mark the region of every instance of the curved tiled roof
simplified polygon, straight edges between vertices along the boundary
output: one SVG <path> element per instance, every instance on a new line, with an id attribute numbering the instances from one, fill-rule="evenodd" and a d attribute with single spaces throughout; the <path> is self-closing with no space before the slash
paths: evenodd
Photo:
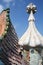
<path id="1" fill-rule="evenodd" d="M 10 20 L 10 18 L 9 14 L 10 10 L 8 9 L 4 10 L 0 15 L 0 47 L 1 51 L 0 54 L 0 58 L 3 62 L 5 65 L 21 65 L 21 57 L 19 56 L 18 49 L 19 47 L 18 42 L 18 38 L 14 28 Z"/>

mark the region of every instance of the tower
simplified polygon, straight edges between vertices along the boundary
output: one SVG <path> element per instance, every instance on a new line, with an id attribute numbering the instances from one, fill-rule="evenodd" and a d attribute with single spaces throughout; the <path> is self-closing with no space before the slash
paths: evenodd
<path id="1" fill-rule="evenodd" d="M 4 65 L 21 65 L 21 57 L 19 56 L 18 49 L 19 48 L 18 41 L 17 33 L 16 33 L 14 28 L 11 22 L 9 12 L 10 14 L 10 9 L 9 8 L 3 11 L 2 12 L 0 15 L 0 62 Z"/>
<path id="2" fill-rule="evenodd" d="M 34 13 L 38 10 L 36 10 L 36 6 L 32 3 L 30 3 L 27 7 L 27 12 L 30 14 L 28 19 L 29 23 L 29 25 L 26 31 L 20 39 L 19 41 L 19 45 L 23 48 L 22 54 L 23 54 L 24 65 L 43 65 L 43 37 L 42 36 L 38 31 L 36 27 L 34 21 L 35 23 L 35 19 L 33 14 L 36 14 Z"/>

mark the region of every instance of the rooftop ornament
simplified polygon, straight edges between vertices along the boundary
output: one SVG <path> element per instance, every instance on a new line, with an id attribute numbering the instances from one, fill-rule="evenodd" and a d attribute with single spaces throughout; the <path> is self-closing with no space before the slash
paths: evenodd
<path id="1" fill-rule="evenodd" d="M 33 15 L 37 10 L 36 6 L 32 3 L 30 3 L 27 7 L 26 11 L 28 11 L 26 12 L 30 14 L 28 19 L 29 23 L 29 25 L 26 31 L 23 35 L 19 40 L 19 45 L 23 46 L 24 49 L 29 49 L 29 47 L 31 47 L 42 46 L 43 48 L 43 37 L 38 31 L 36 27 L 34 22 L 35 20 L 34 15 Z"/>

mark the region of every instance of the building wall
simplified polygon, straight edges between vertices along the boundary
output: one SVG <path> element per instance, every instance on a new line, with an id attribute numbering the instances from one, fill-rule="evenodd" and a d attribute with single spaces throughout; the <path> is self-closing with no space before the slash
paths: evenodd
<path id="1" fill-rule="evenodd" d="M 43 64 L 43 58 L 42 60 L 43 54 L 43 49 L 41 47 L 37 48 L 39 47 L 35 48 L 30 48 L 29 51 L 24 50 L 23 52 L 22 65 L 43 65 L 42 62 Z"/>

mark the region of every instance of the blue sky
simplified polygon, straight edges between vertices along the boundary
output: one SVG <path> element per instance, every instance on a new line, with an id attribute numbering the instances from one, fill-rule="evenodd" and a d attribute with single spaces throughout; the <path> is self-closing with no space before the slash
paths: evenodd
<path id="1" fill-rule="evenodd" d="M 4 9 L 8 8 L 9 6 L 10 10 L 10 15 L 11 21 L 13 25 L 14 26 L 16 31 L 18 35 L 18 38 L 20 38 L 26 30 L 28 26 L 28 22 L 29 24 L 28 19 L 29 14 L 26 13 L 26 6 L 30 3 L 32 2 L 33 3 L 37 6 L 37 11 L 34 16 L 35 16 L 36 21 L 35 22 L 37 28 L 42 35 L 43 35 L 43 0 L 0 0 L 0 12 Z M 3 65 L 2 62 L 1 65 Z"/>
<path id="2" fill-rule="evenodd" d="M 37 28 L 42 35 L 43 35 L 43 0 L 0 0 L 0 12 L 4 9 L 8 8 L 9 6 L 10 10 L 10 15 L 11 21 L 13 25 L 14 26 L 19 38 L 21 37 L 26 30 L 28 26 L 28 22 L 29 24 L 28 19 L 29 13 L 28 15 L 26 11 L 26 7 L 30 2 L 31 4 L 31 2 L 37 6 L 37 11 L 34 16 L 35 16 L 36 21 L 35 22 Z"/>

